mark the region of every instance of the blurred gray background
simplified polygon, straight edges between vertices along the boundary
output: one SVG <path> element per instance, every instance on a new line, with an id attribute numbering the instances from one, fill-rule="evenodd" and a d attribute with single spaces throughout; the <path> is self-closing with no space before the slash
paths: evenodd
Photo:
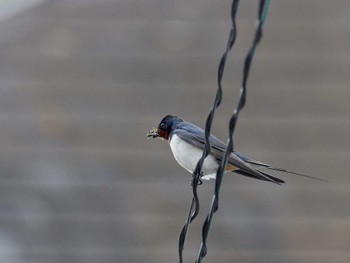
<path id="1" fill-rule="evenodd" d="M 0 1 L 0 160 L 0 261 L 8 263 L 72 262 L 177 262 L 177 241 L 180 230 L 185 220 L 191 199 L 190 174 L 177 165 L 166 142 L 147 140 L 145 135 L 165 114 L 172 113 L 203 127 L 216 90 L 216 72 L 219 59 L 225 47 L 230 27 L 229 12 L 231 1 L 194 0 L 190 1 L 72 0 L 41 1 L 37 0 Z M 261 44 L 258 48 L 248 84 L 248 102 L 240 117 L 235 135 L 236 149 L 256 159 L 279 166 L 327 179 L 329 183 L 276 173 L 288 183 L 281 186 L 229 174 L 224 177 L 219 211 L 215 216 L 208 244 L 209 250 L 204 262 L 338 262 L 350 262 L 350 193 L 349 189 L 350 141 L 350 6 L 348 0 L 272 1 Z M 252 41 L 258 1 L 241 1 L 238 17 L 238 40 L 228 60 L 224 82 L 224 101 L 215 118 L 213 132 L 224 141 L 227 137 L 227 121 L 237 101 L 244 57 Z M 214 184 L 211 180 L 200 187 L 201 211 L 197 221 L 191 226 L 185 251 L 185 262 L 194 262 L 199 247 L 201 226 L 210 203 Z"/>

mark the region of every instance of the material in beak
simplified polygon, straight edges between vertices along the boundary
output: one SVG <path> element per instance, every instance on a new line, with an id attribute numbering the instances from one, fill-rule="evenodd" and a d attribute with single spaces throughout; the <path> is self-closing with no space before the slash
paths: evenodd
<path id="1" fill-rule="evenodd" d="M 147 134 L 147 138 L 154 138 L 152 139 L 156 138 L 159 138 L 158 129 L 156 128 L 154 128 L 150 130 Z"/>

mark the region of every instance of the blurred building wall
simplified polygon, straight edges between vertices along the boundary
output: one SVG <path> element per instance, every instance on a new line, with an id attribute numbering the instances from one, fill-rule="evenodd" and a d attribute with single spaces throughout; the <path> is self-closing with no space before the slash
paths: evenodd
<path id="1" fill-rule="evenodd" d="M 176 164 L 166 142 L 145 140 L 146 132 L 157 124 L 164 115 L 171 113 L 202 126 L 214 98 L 216 87 L 216 70 L 219 59 L 225 47 L 230 27 L 229 9 L 230 1 L 203 1 L 51 0 L 16 14 L 0 22 L 0 261 L 10 263 L 37 262 L 162 262 L 177 261 L 177 240 L 191 200 L 190 175 Z M 272 1 L 261 44 L 258 48 L 249 79 L 247 105 L 240 117 L 235 136 L 236 149 L 256 159 L 290 169 L 327 179 L 329 184 L 276 173 L 288 183 L 281 187 L 247 178 L 226 174 L 223 184 L 220 209 L 215 218 L 208 244 L 207 262 L 350 262 L 350 226 L 349 191 L 350 73 L 350 6 L 347 0 L 327 1 L 323 0 Z M 241 1 L 238 18 L 238 40 L 228 60 L 224 81 L 224 101 L 216 116 L 213 132 L 224 141 L 227 136 L 227 120 L 237 102 L 244 57 L 251 43 L 258 1 Z M 200 186 L 201 214 L 191 228 L 185 251 L 185 262 L 193 262 L 199 247 L 201 227 L 212 196 L 213 181 Z"/>

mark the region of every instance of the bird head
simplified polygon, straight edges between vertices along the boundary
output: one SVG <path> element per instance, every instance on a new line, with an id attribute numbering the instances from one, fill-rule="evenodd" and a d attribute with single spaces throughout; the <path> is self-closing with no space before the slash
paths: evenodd
<path id="1" fill-rule="evenodd" d="M 183 122 L 184 121 L 180 118 L 176 116 L 170 115 L 166 115 L 161 121 L 158 126 L 158 128 L 154 128 L 150 130 L 147 134 L 147 138 L 158 138 L 168 140 L 171 132 L 179 123 Z"/>

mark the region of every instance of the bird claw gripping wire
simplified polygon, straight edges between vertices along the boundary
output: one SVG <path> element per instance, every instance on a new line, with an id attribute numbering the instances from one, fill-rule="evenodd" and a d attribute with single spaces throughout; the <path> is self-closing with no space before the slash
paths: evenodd
<path id="1" fill-rule="evenodd" d="M 193 188 L 194 186 L 198 186 L 203 184 L 203 182 L 201 178 L 203 175 L 202 171 L 201 173 L 198 177 L 198 175 L 194 175 L 193 173 L 192 178 L 190 186 Z"/>

